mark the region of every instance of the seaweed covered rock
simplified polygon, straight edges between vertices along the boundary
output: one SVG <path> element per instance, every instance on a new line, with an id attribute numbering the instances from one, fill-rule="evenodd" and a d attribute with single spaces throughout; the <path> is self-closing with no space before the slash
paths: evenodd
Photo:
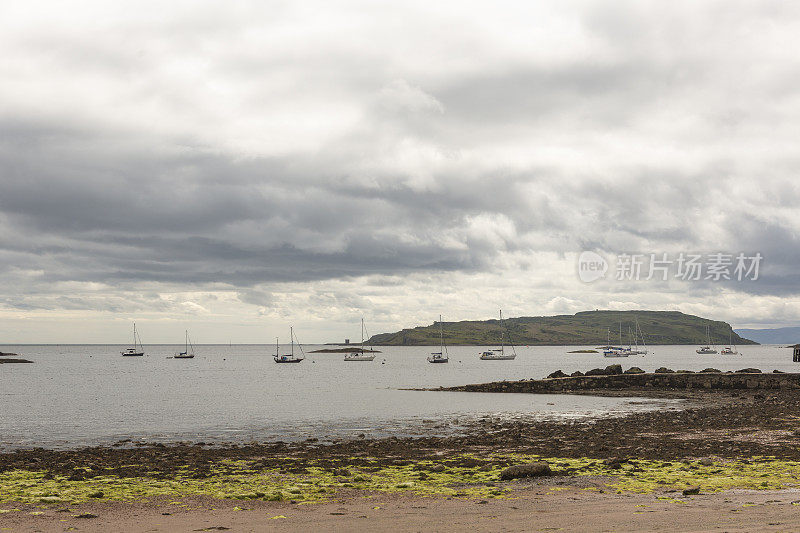
<path id="1" fill-rule="evenodd" d="M 641 374 L 645 373 L 645 371 L 638 367 L 632 367 L 630 368 L 623 373 L 627 374 Z"/>
<path id="2" fill-rule="evenodd" d="M 722 372 L 718 369 L 712 368 L 707 368 L 700 371 L 702 373 L 720 373 Z"/>
<path id="3" fill-rule="evenodd" d="M 661 367 L 655 370 L 656 375 L 657 374 L 664 374 L 669 373 L 673 373 L 675 372 L 671 369 L 665 367 Z"/>
<path id="4" fill-rule="evenodd" d="M 547 376 L 548 379 L 560 378 L 569 377 L 560 369 L 552 373 Z"/>
<path id="5" fill-rule="evenodd" d="M 735 371 L 735 373 L 754 373 L 758 374 L 762 373 L 760 369 L 754 368 L 747 368 Z"/>
<path id="6" fill-rule="evenodd" d="M 500 475 L 500 480 L 507 480 L 530 477 L 540 477 L 553 475 L 549 465 L 545 462 L 535 462 L 530 464 L 515 465 L 507 468 L 502 471 Z"/>
<path id="7" fill-rule="evenodd" d="M 570 373 L 570 377 L 580 377 L 584 376 L 584 373 L 580 371 L 576 371 L 571 374 Z"/>
<path id="8" fill-rule="evenodd" d="M 598 368 L 593 369 L 589 370 L 584 374 L 587 376 L 603 376 L 607 375 L 606 370 Z"/>
<path id="9" fill-rule="evenodd" d="M 619 375 L 623 373 L 622 366 L 619 364 L 612 364 L 614 365 L 610 365 L 605 368 L 606 375 Z"/>

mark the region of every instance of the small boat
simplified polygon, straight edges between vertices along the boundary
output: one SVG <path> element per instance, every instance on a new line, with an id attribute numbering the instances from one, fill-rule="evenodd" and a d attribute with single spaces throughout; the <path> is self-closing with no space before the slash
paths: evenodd
<path id="1" fill-rule="evenodd" d="M 633 341 L 633 345 L 628 348 L 629 353 L 633 355 L 644 355 L 648 354 L 646 342 L 644 334 L 636 319 L 634 329 L 632 333 Z M 639 345 L 639 338 L 641 338 L 642 344 L 641 348 Z"/>
<path id="2" fill-rule="evenodd" d="M 719 352 L 714 348 L 712 348 L 711 340 L 710 335 L 710 328 L 707 324 L 706 328 L 707 332 L 707 345 L 700 348 L 696 350 L 696 353 L 701 354 L 716 354 Z"/>
<path id="3" fill-rule="evenodd" d="M 188 336 L 188 330 L 186 330 L 185 339 L 185 347 L 184 351 L 174 355 L 173 358 L 180 359 L 187 359 L 194 358 L 193 347 L 190 340 Z"/>
<path id="4" fill-rule="evenodd" d="M 505 354 L 505 347 L 504 338 L 508 331 L 505 329 L 502 317 L 502 309 L 500 312 L 500 320 L 501 328 L 501 346 L 497 349 L 492 349 L 485 351 L 480 354 L 480 360 L 512 360 L 516 358 L 516 354 L 513 343 L 511 343 L 510 334 L 509 337 L 509 344 L 512 350 L 512 354 Z"/>
<path id="5" fill-rule="evenodd" d="M 443 326 L 442 317 L 441 314 L 439 318 L 440 328 L 440 352 L 431 352 L 427 359 L 429 363 L 448 363 L 449 359 L 446 347 L 443 341 Z"/>
<path id="6" fill-rule="evenodd" d="M 276 337 L 276 353 L 273 358 L 276 363 L 298 363 L 304 360 L 304 357 L 299 357 L 295 356 L 294 351 L 294 342 L 295 338 L 293 332 L 293 328 L 290 328 L 291 348 L 290 354 L 279 354 L 279 347 L 278 340 Z M 298 345 L 302 354 L 302 347 L 298 341 Z"/>
<path id="7" fill-rule="evenodd" d="M 361 351 L 356 352 L 356 351 L 345 354 L 344 361 L 373 361 L 375 357 L 375 353 L 366 353 L 363 348 L 364 344 L 365 328 L 363 317 L 361 320 Z M 370 347 L 370 351 L 372 351 L 372 347 Z"/>
<path id="8" fill-rule="evenodd" d="M 622 347 L 614 347 L 610 346 L 610 328 L 607 328 L 607 343 L 608 347 L 603 353 L 604 357 L 628 357 L 631 353 L 630 348 L 626 349 Z M 622 343 L 622 324 L 620 321 L 620 346 Z"/>
<path id="9" fill-rule="evenodd" d="M 144 351 L 142 346 L 141 341 L 137 332 L 135 322 L 133 325 L 133 334 L 134 346 L 123 351 L 121 353 L 122 356 L 144 356 Z"/>
<path id="10" fill-rule="evenodd" d="M 720 352 L 720 354 L 725 355 L 734 355 L 738 354 L 738 352 L 735 345 L 732 344 L 732 332 L 733 331 L 729 332 L 729 345 L 723 348 Z"/>

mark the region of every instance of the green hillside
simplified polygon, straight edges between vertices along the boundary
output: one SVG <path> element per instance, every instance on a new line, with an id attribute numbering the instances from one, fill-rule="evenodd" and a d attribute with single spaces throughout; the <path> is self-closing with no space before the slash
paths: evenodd
<path id="1" fill-rule="evenodd" d="M 672 311 L 587 311 L 569 315 L 509 318 L 503 320 L 514 345 L 606 345 L 607 331 L 611 329 L 611 344 L 618 344 L 620 321 L 622 325 L 623 343 L 628 344 L 628 329 L 633 330 L 637 320 L 648 344 L 705 344 L 706 326 L 710 327 L 712 342 L 719 345 L 727 344 L 732 330 L 728 323 Z M 490 345 L 500 342 L 502 329 L 498 319 L 479 321 L 443 322 L 445 342 L 450 345 Z M 421 326 L 392 333 L 375 334 L 368 342 L 373 345 L 439 345 L 439 326 L 436 322 L 428 326 Z M 733 331 L 733 343 L 739 345 L 757 343 L 740 337 Z"/>

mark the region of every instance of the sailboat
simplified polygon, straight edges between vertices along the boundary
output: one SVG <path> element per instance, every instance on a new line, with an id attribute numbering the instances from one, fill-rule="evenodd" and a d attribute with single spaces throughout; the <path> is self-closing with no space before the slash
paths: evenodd
<path id="1" fill-rule="evenodd" d="M 279 347 L 278 340 L 276 337 L 276 353 L 273 358 L 276 363 L 298 363 L 304 360 L 304 355 L 302 350 L 302 346 L 298 343 L 300 350 L 303 355 L 303 357 L 299 357 L 295 356 L 294 351 L 294 343 L 295 337 L 293 333 L 293 328 L 290 326 L 291 350 L 290 354 L 279 354 Z"/>
<path id="2" fill-rule="evenodd" d="M 143 356 L 144 352 L 142 344 L 136 329 L 136 325 L 134 322 L 133 327 L 133 334 L 134 346 L 125 350 L 120 354 L 123 356 Z"/>
<path id="3" fill-rule="evenodd" d="M 503 329 L 501 332 L 501 344 L 500 348 L 485 351 L 480 354 L 480 360 L 512 360 L 516 358 L 516 353 L 513 345 L 510 341 L 510 335 L 509 338 L 509 343 L 512 350 L 512 354 L 506 354 L 505 351 L 504 337 L 507 332 Z M 502 310 L 500 310 L 500 320 L 501 328 L 505 328 L 504 327 L 502 316 Z"/>
<path id="4" fill-rule="evenodd" d="M 194 358 L 193 347 L 189 338 L 188 334 L 188 330 L 186 330 L 185 337 L 185 347 L 184 351 L 174 355 L 173 358 L 183 359 L 184 358 L 188 359 L 190 358 Z M 191 352 L 189 349 L 191 346 Z"/>
<path id="5" fill-rule="evenodd" d="M 696 353 L 701 354 L 717 354 L 718 352 L 716 349 L 711 347 L 710 328 L 707 324 L 706 328 L 707 332 L 707 345 L 700 348 L 696 350 Z"/>
<path id="6" fill-rule="evenodd" d="M 365 353 L 363 349 L 364 344 L 365 328 L 364 321 L 362 317 L 361 322 L 361 351 L 356 353 L 356 351 L 345 354 L 344 361 L 373 361 L 375 357 L 375 353 Z M 370 351 L 372 351 L 372 347 L 370 347 Z"/>
<path id="7" fill-rule="evenodd" d="M 627 357 L 631 354 L 630 349 L 626 349 L 622 347 L 622 322 L 620 322 L 619 334 L 620 336 L 620 347 L 610 347 L 603 352 L 604 357 Z M 609 329 L 609 335 L 610 333 L 610 327 Z"/>
<path id="8" fill-rule="evenodd" d="M 446 347 L 443 341 L 443 326 L 442 317 L 441 314 L 439 318 L 440 328 L 440 352 L 433 352 L 427 357 L 428 363 L 448 363 L 449 359 Z"/>
<path id="9" fill-rule="evenodd" d="M 720 352 L 723 355 L 734 355 L 738 354 L 738 352 L 735 345 L 732 344 L 732 329 L 730 333 L 729 331 L 729 345 L 723 348 Z"/>
<path id="10" fill-rule="evenodd" d="M 634 345 L 628 348 L 629 353 L 635 355 L 646 355 L 648 352 L 645 337 L 643 331 L 635 318 L 635 324 L 633 332 L 633 339 Z M 639 337 L 642 342 L 642 346 L 640 349 L 638 342 Z"/>

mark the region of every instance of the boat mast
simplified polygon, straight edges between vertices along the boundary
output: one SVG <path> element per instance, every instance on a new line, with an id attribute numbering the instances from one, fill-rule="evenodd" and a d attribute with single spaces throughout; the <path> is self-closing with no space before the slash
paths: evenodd
<path id="1" fill-rule="evenodd" d="M 444 355 L 443 334 L 442 315 L 440 315 L 440 349 L 442 357 Z"/>
<path id="2" fill-rule="evenodd" d="M 500 317 L 501 335 L 501 349 L 500 347 L 501 356 L 504 355 L 504 341 L 505 331 L 503 328 L 503 324 L 502 311 L 500 308 L 500 314 L 499 312 Z"/>
<path id="3" fill-rule="evenodd" d="M 136 348 L 136 325 L 134 321 L 133 327 L 133 331 L 134 347 L 134 352 Z"/>
<path id="4" fill-rule="evenodd" d="M 293 334 L 293 328 L 294 327 L 290 326 L 291 348 L 291 354 L 293 358 L 294 337 Z"/>

